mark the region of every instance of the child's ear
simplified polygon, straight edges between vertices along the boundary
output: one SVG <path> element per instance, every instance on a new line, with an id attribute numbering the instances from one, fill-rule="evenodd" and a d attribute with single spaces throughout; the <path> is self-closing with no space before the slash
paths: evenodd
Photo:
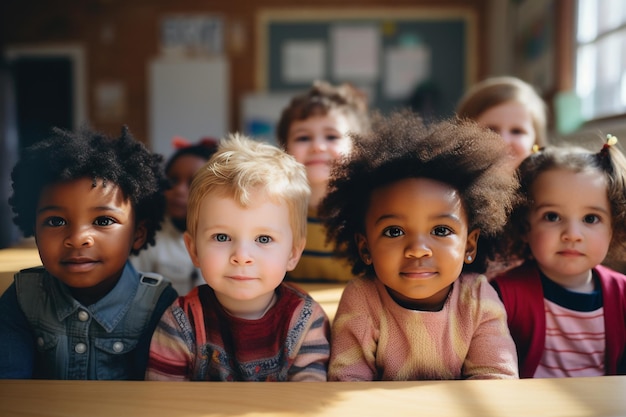
<path id="1" fill-rule="evenodd" d="M 372 265 L 372 258 L 367 242 L 365 235 L 358 233 L 355 235 L 355 239 L 359 252 L 360 256 L 363 262 L 367 265 Z"/>
<path id="2" fill-rule="evenodd" d="M 470 264 L 476 259 L 477 247 L 480 231 L 480 229 L 473 229 L 468 235 L 466 243 L 465 253 L 465 257 L 464 261 L 466 264 Z"/>
<path id="3" fill-rule="evenodd" d="M 296 267 L 300 259 L 306 244 L 306 239 L 304 238 L 299 242 L 295 242 L 289 257 L 286 270 L 291 271 Z"/>
<path id="4" fill-rule="evenodd" d="M 147 239 L 147 228 L 145 224 L 145 222 L 140 222 L 137 226 L 135 230 L 134 238 L 132 246 L 134 250 L 139 250 L 145 243 Z"/>
<path id="5" fill-rule="evenodd" d="M 198 267 L 199 269 L 200 265 L 197 253 L 197 249 L 195 243 L 195 239 L 190 235 L 188 231 L 185 231 L 183 235 L 185 245 L 189 254 L 193 264 L 197 267 Z"/>

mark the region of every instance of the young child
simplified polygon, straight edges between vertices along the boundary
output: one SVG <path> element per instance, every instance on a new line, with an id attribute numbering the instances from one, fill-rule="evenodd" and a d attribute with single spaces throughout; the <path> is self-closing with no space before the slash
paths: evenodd
<path id="1" fill-rule="evenodd" d="M 53 136 L 25 150 L 12 172 L 13 192 L 10 203 L 16 215 L 14 220 L 25 236 L 35 236 L 43 267 L 21 270 L 0 300 L 0 378 L 93 379 L 144 379 L 151 335 L 161 316 L 177 295 L 168 282 L 155 274 L 138 274 L 128 261 L 129 254 L 138 252 L 153 240 L 164 213 L 163 188 L 167 184 L 160 167 L 161 157 L 152 154 L 124 128 L 119 138 L 110 138 L 85 128 L 74 134 L 56 129 Z"/>
<path id="2" fill-rule="evenodd" d="M 350 153 L 352 146 L 352 140 L 348 133 L 363 133 L 368 127 L 367 101 L 364 94 L 348 84 L 333 86 L 325 82 L 318 81 L 306 92 L 293 98 L 290 103 L 283 111 L 277 126 L 278 143 L 284 150 L 305 166 L 308 181 L 312 191 L 307 220 L 307 243 L 300 261 L 295 269 L 288 274 L 288 279 L 293 281 L 344 282 L 352 278 L 349 265 L 335 254 L 326 240 L 326 232 L 317 214 L 318 205 L 326 194 L 332 163 Z"/>
<path id="3" fill-rule="evenodd" d="M 514 167 L 518 166 L 524 158 L 530 154 L 534 145 L 538 147 L 544 147 L 547 143 L 546 121 L 547 117 L 547 107 L 544 101 L 535 91 L 532 86 L 517 78 L 508 76 L 487 78 L 470 88 L 459 102 L 457 109 L 458 117 L 471 119 L 501 135 L 509 147 L 509 151 L 513 158 L 512 163 Z"/>
<path id="4" fill-rule="evenodd" d="M 323 310 L 310 296 L 291 286 L 282 282 L 286 272 L 294 268 L 300 257 L 306 240 L 306 215 L 310 191 L 303 166 L 282 151 L 272 146 L 235 135 L 220 144 L 218 151 L 193 179 L 190 192 L 185 242 L 194 264 L 200 268 L 207 285 L 201 285 L 176 301 L 164 315 L 153 337 L 146 379 L 163 380 L 262 381 L 325 381 L 329 354 L 329 322 Z"/>
<path id="5" fill-rule="evenodd" d="M 565 377 L 626 374 L 626 277 L 600 264 L 607 255 L 624 258 L 626 237 L 626 159 L 615 145 L 616 139 L 612 136 L 598 153 L 576 148 L 550 148 L 532 155 L 520 165 L 520 202 L 512 214 L 507 233 L 503 234 L 504 255 L 526 259 L 525 264 L 495 278 L 493 282 L 506 307 L 509 327 L 517 346 L 521 377 Z"/>
<path id="6" fill-rule="evenodd" d="M 193 176 L 208 160 L 217 148 L 217 140 L 206 138 L 195 144 L 190 144 L 178 141 L 180 147 L 169 159 L 165 165 L 165 173 L 171 183 L 171 187 L 165 191 L 166 203 L 166 217 L 161 230 L 157 232 L 155 239 L 155 245 L 130 258 L 133 265 L 138 271 L 148 271 L 160 274 L 170 281 L 179 294 L 186 294 L 194 287 L 203 282 L 198 269 L 192 263 L 184 243 L 183 234 L 186 228 L 187 204 L 189 189 Z"/>
<path id="7" fill-rule="evenodd" d="M 348 283 L 343 293 L 333 322 L 329 379 L 342 381 L 507 378 L 517 378 L 517 359 L 513 342 L 507 328 L 504 307 L 484 276 L 467 273 L 475 260 L 479 234 L 492 235 L 505 223 L 516 183 L 506 160 L 505 145 L 499 137 L 471 122 L 445 121 L 426 127 L 414 114 L 400 113 L 375 122 L 372 137 L 356 142 L 352 156 L 335 171 L 329 192 L 319 209 L 330 236 L 353 266 L 353 273 L 362 275 Z"/>

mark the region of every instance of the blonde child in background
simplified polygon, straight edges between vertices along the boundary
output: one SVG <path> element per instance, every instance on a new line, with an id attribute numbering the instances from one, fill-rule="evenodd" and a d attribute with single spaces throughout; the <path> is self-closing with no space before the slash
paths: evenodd
<path id="1" fill-rule="evenodd" d="M 507 144 L 512 158 L 512 164 L 515 168 L 531 153 L 533 146 L 542 147 L 547 146 L 547 106 L 531 85 L 517 78 L 509 76 L 501 76 L 486 79 L 472 86 L 461 99 L 457 107 L 457 115 L 461 118 L 471 119 L 499 134 Z"/>
<path id="2" fill-rule="evenodd" d="M 514 256 L 527 260 L 524 264 L 495 278 L 493 284 L 498 291 L 507 310 L 509 327 L 517 346 L 521 377 L 570 377 L 626 374 L 626 276 L 600 265 L 607 255 L 623 259 L 626 240 L 626 158 L 615 146 L 616 139 L 612 136 L 597 154 L 577 147 L 547 148 L 528 157 L 519 168 L 521 187 L 519 191 L 520 202 L 513 212 L 507 229 L 502 238 L 504 256 Z"/>
<path id="3" fill-rule="evenodd" d="M 326 232 L 317 214 L 319 203 L 326 194 L 332 163 L 350 153 L 352 146 L 352 140 L 348 133 L 363 133 L 368 127 L 367 101 L 364 94 L 348 84 L 333 86 L 325 82 L 318 81 L 306 92 L 293 98 L 288 106 L 283 110 L 277 128 L 278 143 L 288 153 L 305 166 L 308 181 L 312 191 L 307 220 L 307 243 L 300 261 L 294 270 L 288 274 L 288 279 L 295 281 L 326 281 L 345 282 L 352 278 L 349 265 L 343 260 L 337 257 L 326 240 Z"/>
<path id="4" fill-rule="evenodd" d="M 185 247 L 183 235 L 186 228 L 187 206 L 190 185 L 194 174 L 205 164 L 217 148 L 218 141 L 210 138 L 201 139 L 197 144 L 192 144 L 180 138 L 175 138 L 175 145 L 179 147 L 165 164 L 165 173 L 170 182 L 170 187 L 165 191 L 166 203 L 166 215 L 162 227 L 155 236 L 155 245 L 130 258 L 133 265 L 138 271 L 148 271 L 160 274 L 168 279 L 180 295 L 186 294 L 194 287 L 204 282 L 199 271 L 193 264 Z"/>
<path id="5" fill-rule="evenodd" d="M 547 106 L 531 85 L 518 78 L 509 76 L 499 76 L 485 79 L 471 87 L 461 99 L 457 108 L 457 115 L 461 118 L 470 119 L 500 135 L 508 146 L 508 150 L 511 157 L 511 168 L 516 169 L 523 160 L 531 154 L 533 147 L 541 148 L 547 145 Z M 506 259 L 499 253 L 493 251 L 497 244 L 489 238 L 482 238 L 479 244 L 481 254 L 486 258 L 484 274 L 490 279 L 499 273 L 519 265 L 520 259 Z"/>
<path id="6" fill-rule="evenodd" d="M 358 139 L 351 155 L 334 174 L 329 192 L 319 208 L 330 236 L 352 265 L 353 274 L 360 275 L 346 285 L 333 322 L 329 379 L 341 381 L 517 378 L 517 359 L 513 342 L 507 328 L 504 307 L 484 276 L 469 272 L 475 260 L 479 235 L 493 235 L 504 225 L 517 183 L 508 166 L 504 142 L 496 135 L 471 122 L 445 121 L 426 127 L 417 116 L 403 112 L 375 122 L 371 137 Z"/>
<path id="7" fill-rule="evenodd" d="M 310 191 L 303 166 L 278 148 L 235 135 L 220 144 L 218 151 L 193 179 L 190 192 L 185 242 L 194 264 L 199 267 L 207 284 L 195 288 L 184 297 L 180 297 L 164 315 L 152 339 L 147 379 L 170 380 L 242 381 L 326 381 L 329 352 L 329 322 L 322 308 L 307 294 L 283 282 L 286 271 L 293 269 L 300 258 L 306 240 L 306 215 Z"/>

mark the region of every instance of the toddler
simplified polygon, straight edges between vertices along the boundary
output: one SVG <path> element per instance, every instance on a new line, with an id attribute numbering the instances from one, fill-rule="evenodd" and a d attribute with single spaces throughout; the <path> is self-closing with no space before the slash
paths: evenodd
<path id="1" fill-rule="evenodd" d="M 342 295 L 333 324 L 329 380 L 349 381 L 496 378 L 517 378 L 515 347 L 507 328 L 504 307 L 484 276 L 471 272 L 476 257 L 479 235 L 493 235 L 505 223 L 517 182 L 507 165 L 504 142 L 496 135 L 471 122 L 443 121 L 427 127 L 415 115 L 403 112 L 375 122 L 373 132 L 369 137 L 357 140 L 352 155 L 335 171 L 328 194 L 319 208 L 330 237 L 352 265 L 353 274 L 360 276 L 348 283 Z"/>
<path id="2" fill-rule="evenodd" d="M 244 381 L 326 381 L 329 353 L 329 322 L 322 308 L 307 294 L 283 282 L 286 271 L 293 269 L 300 258 L 306 240 L 306 214 L 310 192 L 303 166 L 288 155 L 275 147 L 238 136 L 234 136 L 220 144 L 218 151 L 193 179 L 190 192 L 185 242 L 194 265 L 200 268 L 207 285 L 201 285 L 176 301 L 164 315 L 152 339 L 147 379 L 171 380 Z"/>
<path id="3" fill-rule="evenodd" d="M 507 231 L 502 237 L 504 256 L 512 256 L 527 260 L 524 264 L 495 278 L 493 282 L 506 307 L 509 327 L 517 346 L 521 377 L 569 377 L 626 374 L 626 276 L 601 265 L 606 256 L 624 259 L 626 236 L 626 159 L 616 147 L 616 138 L 610 137 L 598 153 L 572 147 L 548 148 L 532 155 L 521 164 L 519 171 L 521 186 L 519 193 L 520 201 L 511 216 Z"/>
<path id="4" fill-rule="evenodd" d="M 56 129 L 52 137 L 26 148 L 12 172 L 13 190 L 10 203 L 16 215 L 14 221 L 26 237 L 34 235 L 43 266 L 20 271 L 0 300 L 0 378 L 93 379 L 144 379 L 151 336 L 162 314 L 178 295 L 159 274 L 137 273 L 128 260 L 130 254 L 138 252 L 152 242 L 164 213 L 163 190 L 166 182 L 160 167 L 161 157 L 151 153 L 124 128 L 120 137 L 113 139 L 84 128 L 75 134 Z"/>
<path id="5" fill-rule="evenodd" d="M 178 138 L 178 142 L 181 146 L 169 159 L 165 165 L 165 173 L 172 185 L 165 191 L 166 203 L 166 216 L 162 229 L 157 232 L 155 239 L 155 245 L 130 258 L 136 270 L 155 272 L 167 278 L 180 295 L 185 294 L 197 285 L 203 282 L 198 269 L 192 263 L 184 243 L 183 234 L 186 228 L 187 204 L 189 189 L 193 176 L 208 160 L 217 148 L 217 140 L 206 138 L 195 144 L 189 144 Z"/>
<path id="6" fill-rule="evenodd" d="M 517 78 L 509 76 L 501 76 L 486 79 L 470 88 L 462 98 L 457 107 L 458 117 L 471 119 L 477 121 L 480 125 L 490 129 L 501 135 L 508 146 L 509 152 L 512 157 L 512 164 L 515 168 L 531 153 L 533 146 L 544 147 L 547 143 L 547 134 L 546 130 L 547 118 L 547 107 L 544 101 L 529 84 Z"/>
<path id="7" fill-rule="evenodd" d="M 305 166 L 307 178 L 312 191 L 307 220 L 307 242 L 302 256 L 296 268 L 288 274 L 288 278 L 293 281 L 344 282 L 352 278 L 349 265 L 335 254 L 325 239 L 326 233 L 317 214 L 318 205 L 326 193 L 332 165 L 335 161 L 349 154 L 352 147 L 352 140 L 348 133 L 363 133 L 368 127 L 367 103 L 364 93 L 347 84 L 333 86 L 325 82 L 318 81 L 306 92 L 293 98 L 290 103 L 283 111 L 277 127 L 278 142 L 286 152 L 294 156 L 296 160 Z"/>

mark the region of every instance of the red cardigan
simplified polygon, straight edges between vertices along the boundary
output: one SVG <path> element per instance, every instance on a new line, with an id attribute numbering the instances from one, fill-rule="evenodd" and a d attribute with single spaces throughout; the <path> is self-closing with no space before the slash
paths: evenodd
<path id="1" fill-rule="evenodd" d="M 498 291 L 507 311 L 507 320 L 511 334 L 516 344 L 521 378 L 532 378 L 540 361 L 545 344 L 546 322 L 544 307 L 544 295 L 538 268 L 534 262 L 526 262 L 525 264 L 499 275 L 491 282 Z M 599 278 L 602 290 L 605 330 L 605 370 L 607 375 L 626 374 L 626 276 L 603 266 L 599 265 L 593 269 Z"/>

